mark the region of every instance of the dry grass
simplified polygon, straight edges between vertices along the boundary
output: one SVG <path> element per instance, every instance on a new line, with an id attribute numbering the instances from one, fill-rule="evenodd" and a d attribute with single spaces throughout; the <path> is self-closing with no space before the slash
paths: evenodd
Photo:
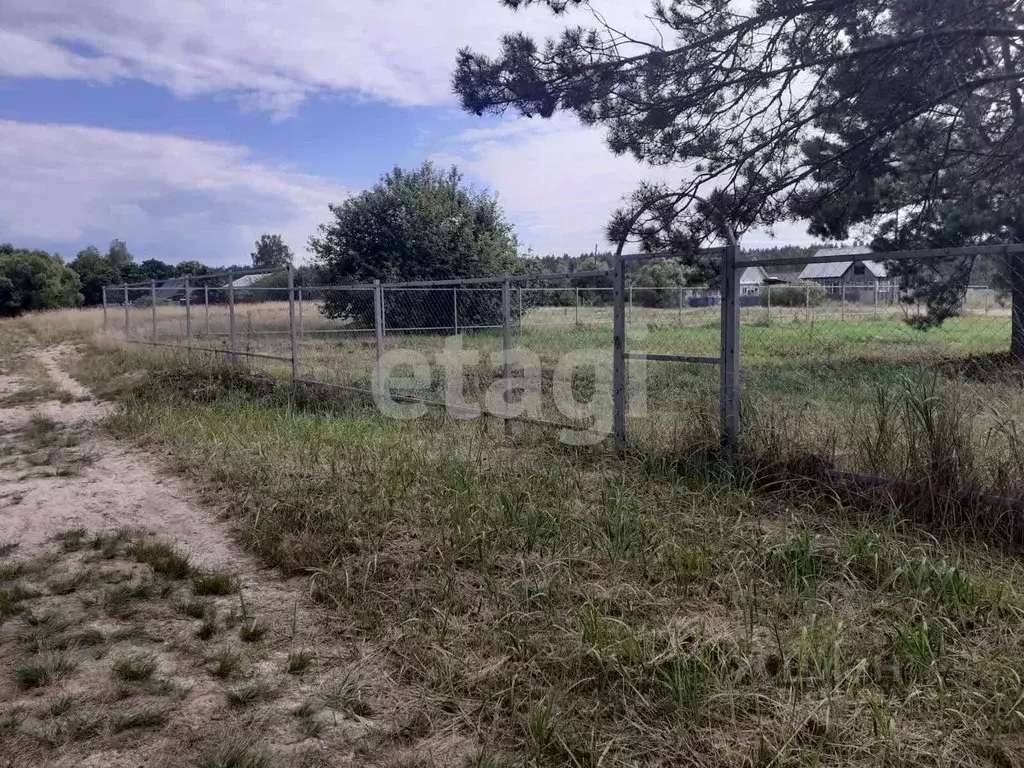
<path id="1" fill-rule="evenodd" d="M 167 555 L 181 552 L 172 542 L 116 531 L 94 536 L 83 531 L 67 531 L 55 537 L 45 551 L 8 547 L 0 558 L 4 576 L 0 591 L 0 765 L 107 764 L 112 754 L 133 765 L 287 765 L 332 766 L 327 754 L 351 747 L 353 732 L 324 721 L 314 729 L 292 715 L 297 703 L 308 698 L 308 691 L 335 686 L 335 671 L 327 667 L 297 678 L 281 668 L 291 648 L 286 632 L 270 633 L 264 621 L 261 642 L 248 645 L 245 655 L 227 646 L 209 653 L 191 640 L 195 620 L 178 609 L 190 600 L 190 585 L 178 578 L 178 568 L 166 569 Z M 204 614 L 229 616 L 237 612 L 238 594 L 204 597 Z M 54 572 L 91 574 L 72 591 L 51 588 Z M 246 610 L 268 611 L 262 597 L 246 595 Z M 261 670 L 258 676 L 241 680 L 250 668 Z M 212 674 L 201 671 L 207 663 Z"/>
<path id="2" fill-rule="evenodd" d="M 876 498 L 856 509 L 820 486 L 762 482 L 669 452 L 614 459 L 603 449 L 569 449 L 528 428 L 506 445 L 497 425 L 432 419 L 402 424 L 354 409 L 330 417 L 317 407 L 297 408 L 265 381 L 117 350 L 88 362 L 94 377 L 112 380 L 143 368 L 148 386 L 132 391 L 110 429 L 170 456 L 175 466 L 225 504 L 248 546 L 266 562 L 309 579 L 310 592 L 386 661 L 391 678 L 416 693 L 417 704 L 355 748 L 365 764 L 818 766 L 1020 765 L 1024 696 L 1019 650 L 1024 640 L 1024 576 L 1016 553 L 955 537 L 959 526 L 923 528 L 908 521 L 908 510 Z M 305 739 L 318 732 L 320 703 L 355 723 L 380 708 L 349 680 L 289 704 L 287 719 Z M 235 710 L 247 711 L 274 697 L 270 683 L 240 662 L 225 696 Z M 959 437 L 956 420 L 934 412 L 919 419 L 925 429 L 907 434 L 920 455 Z M 247 764 L 248 742 L 205 755 L 208 765 Z M 297 685 L 306 677 L 285 674 L 291 658 L 281 649 L 273 671 Z M 332 666 L 318 657 L 310 676 Z M 241 654 L 229 646 L 204 653 Z"/>
<path id="3" fill-rule="evenodd" d="M 413 760 L 425 757 L 413 746 L 444 733 L 457 734 L 461 744 L 444 761 L 506 759 L 540 765 L 892 765 L 941 762 L 951 750 L 963 766 L 1013 760 L 1024 692 L 1015 681 L 1017 644 L 1024 636 L 1024 578 L 1015 557 L 982 546 L 933 538 L 905 523 L 898 509 L 884 510 L 889 522 L 873 520 L 824 496 L 761 488 L 665 459 L 612 460 L 602 450 L 567 451 L 527 431 L 511 450 L 487 426 L 434 421 L 401 425 L 368 415 L 322 419 L 228 390 L 194 402 L 187 393 L 205 388 L 199 376 L 190 390 L 150 388 L 150 396 L 130 399 L 112 429 L 170 453 L 180 468 L 226 497 L 249 545 L 266 560 L 293 573 L 313 573 L 311 589 L 345 621 L 385 650 L 395 679 L 422 692 L 421 713 L 384 741 Z M 329 700 L 341 711 L 361 718 L 360 696 L 350 689 Z M 241 685 L 232 699 L 237 708 L 264 694 Z M 294 718 L 306 729 L 318 728 L 307 712 Z"/>

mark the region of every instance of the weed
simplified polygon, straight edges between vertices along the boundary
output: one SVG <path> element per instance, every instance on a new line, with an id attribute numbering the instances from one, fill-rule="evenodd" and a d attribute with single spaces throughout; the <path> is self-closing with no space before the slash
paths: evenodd
<path id="1" fill-rule="evenodd" d="M 108 615 L 122 620 L 130 618 L 136 614 L 138 609 L 137 601 L 150 598 L 153 593 L 153 581 L 139 581 L 128 583 L 119 584 L 112 588 L 105 590 L 101 597 L 101 603 Z"/>
<path id="2" fill-rule="evenodd" d="M 141 708 L 136 710 L 118 715 L 112 720 L 111 727 L 114 732 L 119 732 L 128 730 L 152 728 L 164 725 L 168 719 L 168 714 L 166 710 L 147 708 Z"/>
<path id="3" fill-rule="evenodd" d="M 255 703 L 269 701 L 277 697 L 280 692 L 276 687 L 263 680 L 254 680 L 231 689 L 226 694 L 228 702 L 234 707 L 244 707 Z"/>
<path id="4" fill-rule="evenodd" d="M 216 611 L 211 608 L 204 617 L 202 622 L 196 632 L 196 637 L 203 641 L 207 641 L 213 638 L 219 631 L 220 626 L 217 617 Z"/>
<path id="5" fill-rule="evenodd" d="M 244 660 L 242 653 L 235 649 L 231 648 L 223 648 L 215 652 L 211 658 L 208 668 L 211 674 L 218 678 L 225 679 L 233 677 L 241 670 Z"/>
<path id="6" fill-rule="evenodd" d="M 371 717 L 374 713 L 372 706 L 367 702 L 362 688 L 352 681 L 345 680 L 328 693 L 323 695 L 323 701 L 326 706 L 334 711 L 350 717 Z"/>
<path id="7" fill-rule="evenodd" d="M 65 715 L 74 710 L 78 705 L 78 700 L 73 696 L 69 694 L 62 694 L 55 699 L 51 704 L 49 708 L 49 713 L 55 717 L 60 717 Z"/>
<path id="8" fill-rule="evenodd" d="M 19 707 L 15 707 L 7 710 L 0 713 L 0 734 L 9 734 L 18 730 L 24 721 L 26 716 L 23 708 Z"/>
<path id="9" fill-rule="evenodd" d="M 25 571 L 24 565 L 20 563 L 0 563 L 0 582 L 11 582 L 21 577 Z"/>
<path id="10" fill-rule="evenodd" d="M 14 680 L 21 688 L 28 689 L 46 686 L 58 681 L 72 673 L 76 668 L 76 664 L 64 654 L 56 652 L 38 654 L 27 661 L 15 662 L 12 666 L 12 672 Z"/>
<path id="11" fill-rule="evenodd" d="M 177 580 L 187 578 L 192 572 L 190 557 L 173 545 L 168 543 L 146 539 L 134 541 L 129 550 L 129 555 L 139 562 L 149 565 L 155 572 Z"/>
<path id="12" fill-rule="evenodd" d="M 236 576 L 222 572 L 202 572 L 194 575 L 192 582 L 193 593 L 198 596 L 222 596 L 238 592 L 240 586 Z"/>
<path id="13" fill-rule="evenodd" d="M 150 680 L 158 668 L 158 662 L 156 656 L 150 653 L 136 653 L 120 657 L 113 662 L 112 671 L 115 677 L 126 682 L 141 682 Z"/>
<path id="14" fill-rule="evenodd" d="M 267 624 L 258 620 L 253 620 L 243 623 L 239 628 L 239 637 L 244 642 L 257 642 L 264 637 L 269 628 Z"/>
<path id="15" fill-rule="evenodd" d="M 266 751 L 247 741 L 231 741 L 217 747 L 198 761 L 198 768 L 270 768 L 271 764 L 270 758 Z"/>
<path id="16" fill-rule="evenodd" d="M 52 538 L 59 543 L 64 552 L 75 552 L 84 549 L 87 545 L 87 540 L 88 533 L 85 528 L 75 528 L 60 532 Z"/>
<path id="17" fill-rule="evenodd" d="M 213 606 L 209 601 L 196 598 L 192 598 L 178 604 L 178 610 L 185 615 L 191 618 L 198 619 L 204 619 L 208 617 L 213 610 Z"/>
<path id="18" fill-rule="evenodd" d="M 312 701 L 308 701 L 295 709 L 293 713 L 297 720 L 300 730 L 306 738 L 316 738 L 321 734 L 324 728 L 324 722 L 316 717 L 319 711 Z"/>
<path id="19" fill-rule="evenodd" d="M 16 615 L 24 610 L 23 602 L 35 596 L 32 592 L 18 584 L 7 587 L 0 587 L 0 626 L 5 619 Z"/>
<path id="20" fill-rule="evenodd" d="M 314 656 L 311 651 L 304 649 L 296 649 L 289 652 L 286 662 L 285 670 L 288 674 L 299 675 L 305 672 L 312 664 L 314 660 Z"/>
<path id="21" fill-rule="evenodd" d="M 127 542 L 131 539 L 131 532 L 125 529 L 121 529 L 112 533 L 101 533 L 95 534 L 89 544 L 90 548 L 94 551 L 96 558 L 101 559 L 110 560 L 119 556 Z"/>

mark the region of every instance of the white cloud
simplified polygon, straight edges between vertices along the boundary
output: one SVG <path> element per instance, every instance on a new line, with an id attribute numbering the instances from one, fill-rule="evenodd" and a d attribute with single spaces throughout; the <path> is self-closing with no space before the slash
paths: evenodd
<path id="1" fill-rule="evenodd" d="M 346 191 L 327 180 L 257 161 L 245 147 L 156 134 L 135 133 L 82 126 L 0 121 L 0 167 L 6 169 L 0 191 L 0 239 L 61 245 L 65 256 L 89 242 L 101 246 L 114 237 L 123 238 L 139 255 L 174 260 L 197 258 L 214 264 L 246 262 L 254 240 L 263 232 L 280 232 L 299 254 L 317 224 L 327 217 L 326 203 L 342 199 Z"/>
<path id="2" fill-rule="evenodd" d="M 320 92 L 351 92 L 399 104 L 437 104 L 451 99 L 450 80 L 457 50 L 465 45 L 494 53 L 502 33 L 520 29 L 541 35 L 559 32 L 567 23 L 592 21 L 591 16 L 555 17 L 543 7 L 512 13 L 495 0 L 306 0 L 292 3 L 274 0 L 3 0 L 3 36 L 0 40 L 0 74 L 105 81 L 113 77 L 141 79 L 168 88 L 180 96 L 230 92 L 250 107 L 286 113 L 310 95 Z M 641 35 L 653 33 L 639 7 L 609 9 L 610 21 Z"/>
<path id="3" fill-rule="evenodd" d="M 682 178 L 679 169 L 655 168 L 638 163 L 632 157 L 612 155 L 600 130 L 584 127 L 570 117 L 560 116 L 550 120 L 521 120 L 496 126 L 465 131 L 443 152 L 435 156 L 436 162 L 455 163 L 497 193 L 508 216 L 517 223 L 521 241 L 539 253 L 581 253 L 598 246 L 607 247 L 604 230 L 612 212 L 641 180 L 672 182 Z M 794 223 L 777 226 L 774 239 L 766 232 L 749 232 L 742 240 L 747 247 L 760 247 L 783 243 L 811 243 L 804 224 Z"/>

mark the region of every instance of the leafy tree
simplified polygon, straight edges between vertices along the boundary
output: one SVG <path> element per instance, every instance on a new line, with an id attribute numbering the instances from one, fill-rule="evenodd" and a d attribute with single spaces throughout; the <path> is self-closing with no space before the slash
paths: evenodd
<path id="1" fill-rule="evenodd" d="M 161 281 L 169 279 L 175 276 L 175 267 L 160 260 L 154 259 L 148 259 L 138 264 L 135 270 L 137 280 L 152 280 Z"/>
<path id="2" fill-rule="evenodd" d="M 749 5 L 717 0 L 655 2 L 649 17 L 655 33 L 638 40 L 609 26 L 596 10 L 590 28 L 573 28 L 542 44 L 522 34 L 505 35 L 497 58 L 461 50 L 453 83 L 465 109 L 478 114 L 513 109 L 526 116 L 549 117 L 560 110 L 575 113 L 585 124 L 605 126 L 611 150 L 657 165 L 675 165 L 686 170 L 680 185 L 642 184 L 611 220 L 607 233 L 612 242 L 636 241 L 647 250 L 676 249 L 693 254 L 697 245 L 722 233 L 722 219 L 738 231 L 811 215 L 815 233 L 843 238 L 853 226 L 863 227 L 879 246 L 967 244 L 1023 238 L 1024 205 L 1015 185 L 1024 170 L 1021 85 L 1024 69 L 1024 12 L 1020 3 L 1003 0 L 763 0 Z M 939 322 L 965 272 L 954 264 L 926 275 L 919 265 L 910 265 L 900 277 L 927 302 Z M 1024 268 L 1015 264 L 1013 349 L 1024 356 Z M 585 0 L 501 0 L 511 8 L 542 4 L 555 13 L 591 4 Z"/>
<path id="3" fill-rule="evenodd" d="M 516 238 L 494 196 L 465 186 L 456 167 L 442 172 L 428 162 L 412 172 L 396 168 L 382 177 L 374 187 L 339 204 L 329 205 L 334 220 L 321 225 L 308 243 L 325 281 L 356 283 L 434 280 L 491 276 L 521 270 Z M 388 323 L 396 327 L 443 327 L 454 324 L 454 308 L 451 290 L 408 292 L 388 292 L 385 307 Z M 323 312 L 330 317 L 354 317 L 372 326 L 373 308 L 366 295 L 336 291 L 328 295 Z M 460 296 L 458 311 L 461 325 L 490 324 L 499 305 L 490 294 L 481 292 Z"/>
<path id="4" fill-rule="evenodd" d="M 635 287 L 632 291 L 634 304 L 646 307 L 669 308 L 678 306 L 679 291 L 670 290 L 685 284 L 684 271 L 679 264 L 668 260 L 654 260 L 644 263 L 628 276 L 630 284 Z"/>
<path id="5" fill-rule="evenodd" d="M 284 242 L 281 236 L 277 234 L 263 234 L 255 244 L 255 250 L 251 255 L 254 269 L 284 269 L 293 263 L 293 254 L 291 250 Z"/>
<path id="6" fill-rule="evenodd" d="M 65 308 L 81 306 L 83 299 L 77 274 L 62 262 L 58 256 L 37 250 L 16 249 L 8 243 L 0 246 L 0 315 L 8 317 L 16 316 L 24 312 L 34 310 Z"/>
<path id="7" fill-rule="evenodd" d="M 174 268 L 174 277 L 195 276 L 201 276 L 212 272 L 211 268 L 201 262 L 194 260 L 187 260 L 178 263 Z"/>
<path id="8" fill-rule="evenodd" d="M 88 246 L 77 254 L 74 260 L 70 262 L 69 267 L 78 275 L 84 302 L 88 307 L 102 303 L 102 293 L 104 286 L 125 282 L 121 267 L 114 264 L 108 255 L 102 254 L 96 247 Z"/>

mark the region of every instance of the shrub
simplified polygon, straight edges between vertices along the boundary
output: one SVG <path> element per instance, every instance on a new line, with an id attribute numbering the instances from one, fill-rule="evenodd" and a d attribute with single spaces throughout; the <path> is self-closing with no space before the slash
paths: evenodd
<path id="1" fill-rule="evenodd" d="M 818 283 L 807 281 L 801 281 L 797 284 L 767 287 L 761 290 L 760 300 L 762 306 L 768 306 L 769 294 L 771 298 L 771 305 L 781 307 L 801 307 L 808 306 L 817 307 L 825 302 L 827 295 L 825 288 Z"/>

